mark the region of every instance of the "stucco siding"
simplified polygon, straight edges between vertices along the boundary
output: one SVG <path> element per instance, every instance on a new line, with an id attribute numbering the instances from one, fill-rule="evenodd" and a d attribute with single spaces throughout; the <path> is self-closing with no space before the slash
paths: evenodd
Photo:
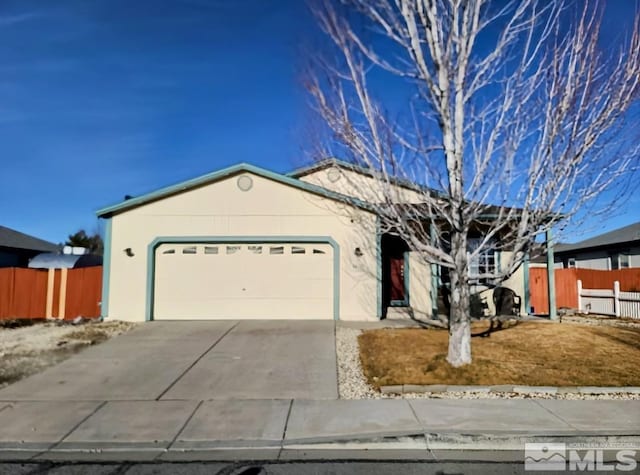
<path id="1" fill-rule="evenodd" d="M 340 252 L 339 273 L 340 284 L 339 301 L 339 317 L 344 320 L 375 320 L 377 300 L 375 221 L 372 214 L 260 176 L 244 173 L 253 179 L 253 188 L 245 192 L 237 188 L 237 176 L 229 177 L 218 182 L 149 203 L 112 217 L 112 246 L 109 288 L 109 317 L 135 321 L 144 320 L 146 313 L 148 258 L 148 245 L 157 238 L 162 237 L 296 236 L 329 236 L 338 244 Z M 361 248 L 362 256 L 355 256 L 355 247 Z M 273 278 L 277 280 L 279 269 L 273 268 Z M 124 251 L 129 247 L 134 255 L 130 258 Z"/>
<path id="2" fill-rule="evenodd" d="M 301 177 L 300 180 L 309 183 L 349 196 L 351 196 L 366 202 L 375 203 L 383 201 L 384 191 L 382 182 L 369 176 L 347 169 L 336 167 L 319 170 L 308 174 Z M 389 185 L 396 202 L 419 203 L 424 201 L 423 194 L 405 187 L 394 185 Z"/>
<path id="3" fill-rule="evenodd" d="M 418 252 L 409 252 L 409 285 L 410 305 L 416 317 L 424 319 L 431 318 L 432 311 L 431 292 L 431 278 L 430 265 L 422 258 Z"/>
<path id="4" fill-rule="evenodd" d="M 629 250 L 630 256 L 630 267 L 632 267 L 636 268 L 640 267 L 640 247 L 633 247 Z"/>
<path id="5" fill-rule="evenodd" d="M 595 252 L 589 252 L 576 255 L 575 265 L 577 269 L 578 268 L 598 270 L 610 270 L 610 261 L 608 253 L 604 251 L 597 251 Z"/>

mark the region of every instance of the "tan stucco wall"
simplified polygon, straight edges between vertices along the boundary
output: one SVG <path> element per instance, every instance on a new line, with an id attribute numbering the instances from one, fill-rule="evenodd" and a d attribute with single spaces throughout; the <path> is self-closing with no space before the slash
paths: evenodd
<path id="1" fill-rule="evenodd" d="M 351 170 L 338 167 L 334 167 L 316 171 L 307 175 L 300 177 L 300 180 L 349 196 L 371 203 L 376 203 L 384 201 L 383 196 L 391 193 L 396 202 L 418 203 L 424 202 L 424 198 L 422 194 L 418 192 L 404 187 L 393 185 L 388 185 L 390 190 L 384 190 L 382 182 L 371 177 Z M 337 173 L 338 178 L 335 182 L 330 179 L 331 173 Z"/>
<path id="2" fill-rule="evenodd" d="M 377 304 L 376 261 L 375 221 L 374 215 L 362 210 L 344 209 L 346 205 L 252 174 L 253 188 L 247 192 L 241 191 L 236 184 L 238 176 L 232 176 L 210 185 L 188 191 L 123 212 L 112 217 L 111 253 L 108 310 L 108 317 L 139 322 L 145 319 L 148 246 L 156 237 L 177 236 L 331 236 L 340 246 L 340 319 L 345 320 L 375 320 Z M 357 257 L 354 253 L 355 247 L 360 247 L 364 255 Z M 135 255 L 129 258 L 123 251 L 130 247 Z M 278 269 L 274 268 L 273 279 L 277 278 Z"/>
<path id="3" fill-rule="evenodd" d="M 420 254 L 416 252 L 409 252 L 409 285 L 410 305 L 414 313 L 417 318 L 426 319 L 430 318 L 432 313 L 432 307 L 430 290 L 431 288 L 431 277 L 430 264 L 426 263 L 424 259 L 420 257 Z"/>

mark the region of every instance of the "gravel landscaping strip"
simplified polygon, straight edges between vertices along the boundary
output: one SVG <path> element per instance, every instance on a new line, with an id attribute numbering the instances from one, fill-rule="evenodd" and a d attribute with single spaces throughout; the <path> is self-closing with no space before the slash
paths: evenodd
<path id="1" fill-rule="evenodd" d="M 336 346 L 338 366 L 338 381 L 339 397 L 342 399 L 373 399 L 382 397 L 382 395 L 369 385 L 366 381 L 363 374 L 359 356 L 358 335 L 362 332 L 359 329 L 337 326 L 336 331 Z"/>
<path id="2" fill-rule="evenodd" d="M 620 388 L 593 388 L 589 387 L 563 388 L 550 387 L 540 388 L 537 392 L 535 387 L 506 385 L 492 386 L 455 386 L 456 391 L 450 391 L 451 386 L 443 385 L 422 386 L 418 385 L 390 386 L 383 388 L 383 392 L 376 391 L 366 380 L 363 374 L 359 355 L 358 336 L 363 330 L 338 326 L 336 330 L 336 346 L 338 366 L 338 380 L 339 398 L 344 399 L 502 399 L 531 399 L 594 400 L 640 400 L 640 392 L 639 388 Z M 422 392 L 429 388 L 431 392 Z"/>
<path id="3" fill-rule="evenodd" d="M 594 326 L 610 326 L 622 328 L 640 328 L 640 320 L 638 320 L 627 318 L 619 318 L 606 316 L 581 314 L 579 315 L 564 315 L 560 318 L 562 323 L 576 324 Z"/>

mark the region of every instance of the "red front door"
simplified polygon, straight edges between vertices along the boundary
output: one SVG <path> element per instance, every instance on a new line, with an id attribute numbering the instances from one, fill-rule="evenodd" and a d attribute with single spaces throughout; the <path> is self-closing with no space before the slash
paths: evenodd
<path id="1" fill-rule="evenodd" d="M 390 296 L 392 301 L 405 301 L 404 267 L 404 257 L 390 257 L 390 272 L 391 294 Z"/>

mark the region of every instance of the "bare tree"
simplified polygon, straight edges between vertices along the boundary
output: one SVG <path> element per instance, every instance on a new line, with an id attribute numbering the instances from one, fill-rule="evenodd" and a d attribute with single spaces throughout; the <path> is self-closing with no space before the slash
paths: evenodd
<path id="1" fill-rule="evenodd" d="M 600 28 L 603 9 L 591 1 L 573 3 L 560 0 L 515 0 L 507 2 L 484 0 L 327 0 L 312 4 L 312 11 L 331 44 L 329 55 L 316 54 L 305 85 L 323 122 L 332 134 L 322 153 L 334 153 L 371 170 L 379 179 L 378 189 L 360 189 L 376 207 L 383 230 L 396 232 L 428 262 L 447 268 L 450 281 L 449 343 L 448 362 L 458 367 L 471 362 L 470 287 L 480 281 L 498 284 L 517 271 L 537 236 L 590 207 L 638 166 L 639 126 L 631 120 L 640 95 L 640 21 L 638 15 L 625 38 L 602 50 Z M 508 262 L 499 269 L 479 269 L 470 277 L 470 261 L 498 249 L 510 250 Z M 407 204 L 392 183 L 399 177 L 425 186 L 419 203 Z M 389 100 L 388 88 L 407 96 L 407 101 Z"/>

